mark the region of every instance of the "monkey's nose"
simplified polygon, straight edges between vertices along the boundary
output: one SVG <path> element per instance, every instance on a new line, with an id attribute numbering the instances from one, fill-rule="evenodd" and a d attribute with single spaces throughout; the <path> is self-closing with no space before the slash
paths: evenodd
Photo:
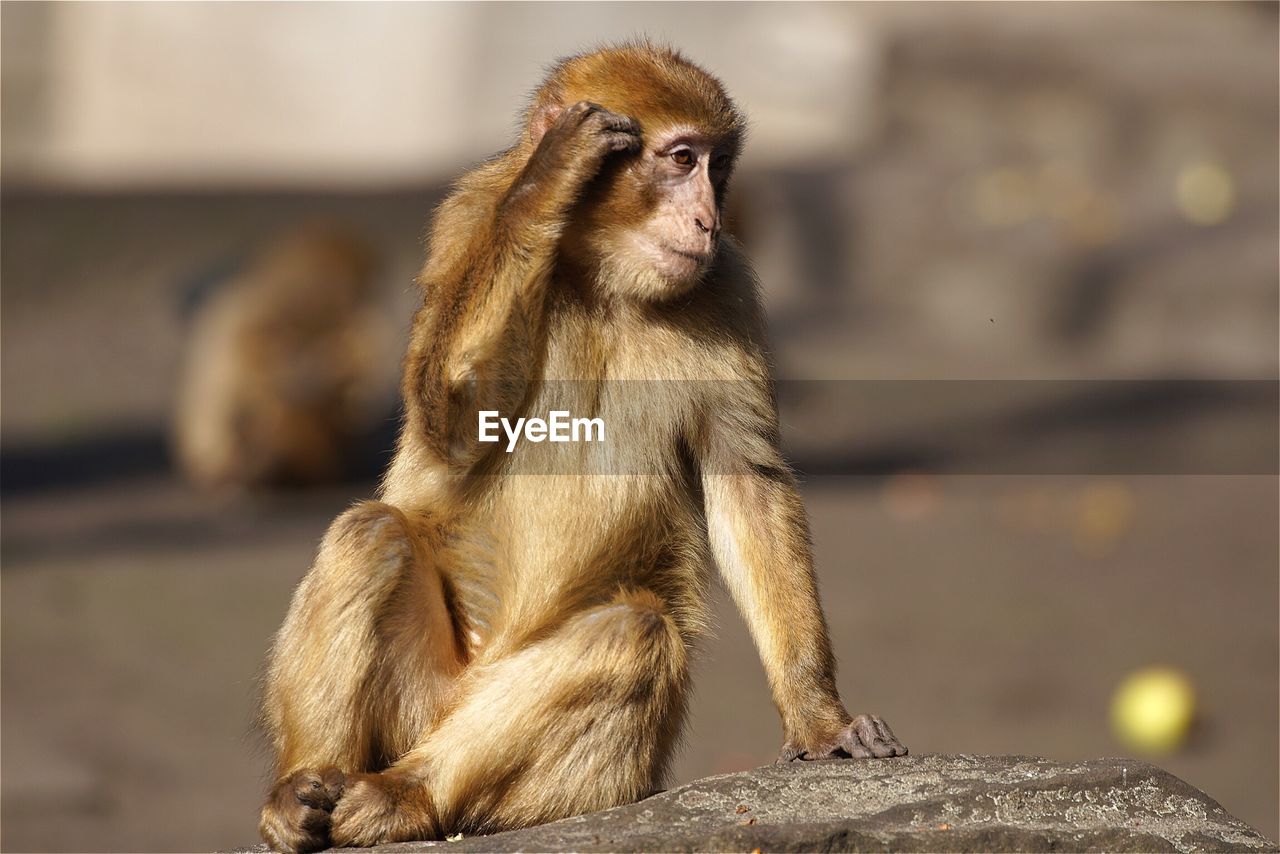
<path id="1" fill-rule="evenodd" d="M 712 230 L 704 224 L 701 218 L 695 218 L 695 223 L 698 229 L 702 233 L 708 233 Z"/>

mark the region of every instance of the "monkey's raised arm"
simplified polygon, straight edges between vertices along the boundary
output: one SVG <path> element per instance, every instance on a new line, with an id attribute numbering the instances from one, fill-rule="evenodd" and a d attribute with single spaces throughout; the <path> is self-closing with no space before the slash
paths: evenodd
<path id="1" fill-rule="evenodd" d="M 428 260 L 419 279 L 426 293 L 423 310 L 425 322 L 417 324 L 409 352 L 404 392 L 410 419 L 423 427 L 429 444 L 441 458 L 467 466 L 478 457 L 477 412 L 492 409 L 507 415 L 520 405 L 540 361 L 547 286 L 557 257 L 557 248 L 576 201 L 609 152 L 636 151 L 640 145 L 639 126 L 631 119 L 582 101 L 566 109 L 544 108 L 533 117 L 527 149 L 517 148 L 462 183 L 436 214 Z"/>
<path id="2" fill-rule="evenodd" d="M 782 719 L 785 741 L 778 761 L 845 756 L 864 757 L 902 755 L 907 752 L 880 719 L 866 714 L 851 718 L 839 696 L 835 681 L 835 661 L 817 591 L 806 514 L 792 475 L 778 449 L 776 415 L 769 389 L 741 383 L 734 389 L 735 406 L 708 428 L 702 476 L 710 547 L 727 586 L 746 621 L 765 668 L 772 695 Z"/>

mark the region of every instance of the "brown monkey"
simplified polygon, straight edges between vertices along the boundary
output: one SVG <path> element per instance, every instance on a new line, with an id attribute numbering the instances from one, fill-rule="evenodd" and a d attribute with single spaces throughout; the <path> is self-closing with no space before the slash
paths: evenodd
<path id="1" fill-rule="evenodd" d="M 268 664 L 264 717 L 277 752 L 277 780 L 261 816 L 264 839 L 283 851 L 357 845 L 522 827 L 633 801 L 652 792 L 663 776 L 684 714 L 690 653 L 705 625 L 704 594 L 711 565 L 719 567 L 757 642 L 785 733 L 780 760 L 904 755 L 906 751 L 878 717 L 848 715 L 835 686 L 833 657 L 815 587 L 804 509 L 782 455 L 753 276 L 735 243 L 721 232 L 721 210 L 744 122 L 716 78 L 671 51 L 640 43 L 578 56 L 556 66 L 533 99 L 522 138 L 508 151 L 464 177 L 436 214 L 404 376 L 406 424 L 378 500 L 359 504 L 336 520 L 295 597 Z M 513 449 L 478 441 L 478 413 L 544 414 L 564 401 L 608 425 L 605 444 L 523 443 Z"/>
<path id="2" fill-rule="evenodd" d="M 361 239 L 334 225 L 313 222 L 280 235 L 250 259 L 244 270 L 222 283 L 198 309 L 190 330 L 173 427 L 175 452 L 180 469 L 192 481 L 207 488 L 238 488 L 329 480 L 341 474 L 352 440 L 373 429 L 383 412 L 384 373 L 381 365 L 387 328 L 374 304 L 372 252 Z"/>

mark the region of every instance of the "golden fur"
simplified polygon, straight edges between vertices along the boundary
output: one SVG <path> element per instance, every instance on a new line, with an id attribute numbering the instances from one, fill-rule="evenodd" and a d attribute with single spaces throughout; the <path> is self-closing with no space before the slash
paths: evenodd
<path id="1" fill-rule="evenodd" d="M 743 122 L 717 80 L 671 51 L 634 44 L 575 58 L 558 66 L 533 100 L 525 139 L 464 177 L 436 214 L 404 376 L 405 426 L 377 502 L 362 503 L 335 521 L 276 641 L 267 682 L 265 717 L 278 754 L 278 781 L 263 812 L 263 836 L 276 848 L 296 850 L 487 832 L 535 824 L 635 800 L 660 786 L 685 713 L 689 656 L 706 627 L 705 590 L 717 565 L 752 629 L 783 721 L 787 758 L 849 752 L 851 720 L 835 691 L 833 658 L 816 592 L 804 509 L 778 447 L 778 427 L 753 273 L 733 240 L 723 237 L 710 267 L 688 282 L 653 272 L 599 235 L 645 228 L 664 201 L 642 181 L 647 154 L 633 150 L 621 111 L 638 119 L 646 147 L 670 125 L 689 126 L 736 155 Z M 477 410 L 543 415 L 554 407 L 605 420 L 605 444 L 522 444 L 512 453 L 476 441 Z M 878 756 L 898 752 L 886 727 L 873 751 Z"/>

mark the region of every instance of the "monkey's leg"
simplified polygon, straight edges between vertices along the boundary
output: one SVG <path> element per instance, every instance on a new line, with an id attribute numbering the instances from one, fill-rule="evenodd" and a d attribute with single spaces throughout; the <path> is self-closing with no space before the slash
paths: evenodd
<path id="1" fill-rule="evenodd" d="M 474 665 L 467 671 L 463 700 L 426 739 L 386 772 L 349 779 L 346 792 L 333 813 L 332 838 L 335 845 L 369 845 L 462 832 L 474 833 L 528 826 L 634 801 L 651 793 L 663 774 L 683 717 L 687 676 L 686 646 L 657 596 L 643 591 L 619 594 L 612 602 L 573 616 L 555 632 L 491 663 Z"/>
<path id="2" fill-rule="evenodd" d="M 342 793 L 344 774 L 385 768 L 418 740 L 429 725 L 461 667 L 453 624 L 443 596 L 442 582 L 423 541 L 407 517 L 391 505 L 370 501 L 358 505 L 337 518 L 327 533 L 313 567 L 297 588 L 287 617 L 276 639 L 267 673 L 263 715 L 277 755 L 277 780 L 263 809 L 259 828 L 267 842 L 280 851 L 308 851 L 328 847 L 329 814 Z"/>

